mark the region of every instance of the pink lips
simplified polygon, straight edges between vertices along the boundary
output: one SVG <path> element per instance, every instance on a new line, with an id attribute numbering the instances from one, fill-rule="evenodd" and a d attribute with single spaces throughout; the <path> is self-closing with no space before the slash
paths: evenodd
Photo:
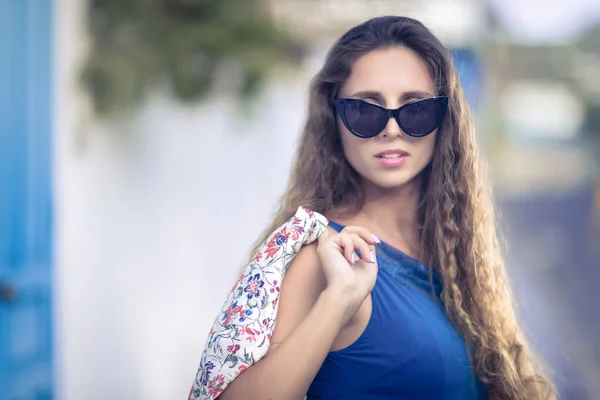
<path id="1" fill-rule="evenodd" d="M 407 156 L 410 154 L 400 149 L 394 149 L 390 150 L 387 150 L 376 155 L 375 156 L 382 165 L 386 167 L 396 167 L 400 166 L 405 163 Z"/>

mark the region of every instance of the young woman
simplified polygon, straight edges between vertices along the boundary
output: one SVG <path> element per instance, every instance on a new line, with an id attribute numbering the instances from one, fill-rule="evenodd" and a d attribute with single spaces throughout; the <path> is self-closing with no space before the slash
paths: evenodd
<path id="1" fill-rule="evenodd" d="M 303 246 L 287 271 L 281 287 L 278 317 L 267 356 L 244 371 L 219 395 L 219 399 L 343 399 L 534 399 L 554 397 L 553 389 L 529 351 L 517 322 L 496 235 L 492 200 L 484 185 L 471 117 L 447 49 L 419 21 L 402 17 L 379 17 L 352 28 L 335 43 L 312 84 L 308 118 L 289 185 L 273 224 L 265 231 L 265 237 L 291 217 L 300 205 L 323 215 L 331 222 L 317 242 Z"/>

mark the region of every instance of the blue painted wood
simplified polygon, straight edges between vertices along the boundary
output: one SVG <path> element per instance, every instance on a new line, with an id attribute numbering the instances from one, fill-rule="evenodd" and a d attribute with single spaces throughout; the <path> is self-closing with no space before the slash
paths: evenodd
<path id="1" fill-rule="evenodd" d="M 53 398 L 51 307 L 52 228 L 51 101 L 51 76 L 52 0 L 0 0 L 0 280 L 13 286 L 16 296 L 13 302 L 0 301 L 0 400 L 44 400 Z"/>

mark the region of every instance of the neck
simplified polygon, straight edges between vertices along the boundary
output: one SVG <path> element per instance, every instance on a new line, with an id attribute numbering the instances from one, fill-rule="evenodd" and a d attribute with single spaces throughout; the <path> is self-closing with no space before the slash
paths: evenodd
<path id="1" fill-rule="evenodd" d="M 358 215 L 358 219 L 364 221 L 365 227 L 369 226 L 375 233 L 383 236 L 382 240 L 390 242 L 416 258 L 420 257 L 419 212 L 419 203 L 421 195 L 421 179 L 420 177 L 400 187 L 392 189 L 384 189 L 369 183 L 364 182 L 365 203 Z"/>

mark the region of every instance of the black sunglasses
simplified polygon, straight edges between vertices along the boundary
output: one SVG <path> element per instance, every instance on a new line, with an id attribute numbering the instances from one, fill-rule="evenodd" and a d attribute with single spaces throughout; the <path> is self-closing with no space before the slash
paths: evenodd
<path id="1" fill-rule="evenodd" d="M 422 137 L 428 135 L 441 125 L 447 111 L 448 97 L 444 96 L 438 96 L 410 102 L 396 109 L 387 109 L 381 106 L 360 99 L 339 98 L 334 101 L 335 108 L 346 128 L 355 135 L 362 138 L 369 138 L 377 136 L 386 126 L 390 118 L 394 117 L 400 128 L 408 135 L 414 137 Z"/>

